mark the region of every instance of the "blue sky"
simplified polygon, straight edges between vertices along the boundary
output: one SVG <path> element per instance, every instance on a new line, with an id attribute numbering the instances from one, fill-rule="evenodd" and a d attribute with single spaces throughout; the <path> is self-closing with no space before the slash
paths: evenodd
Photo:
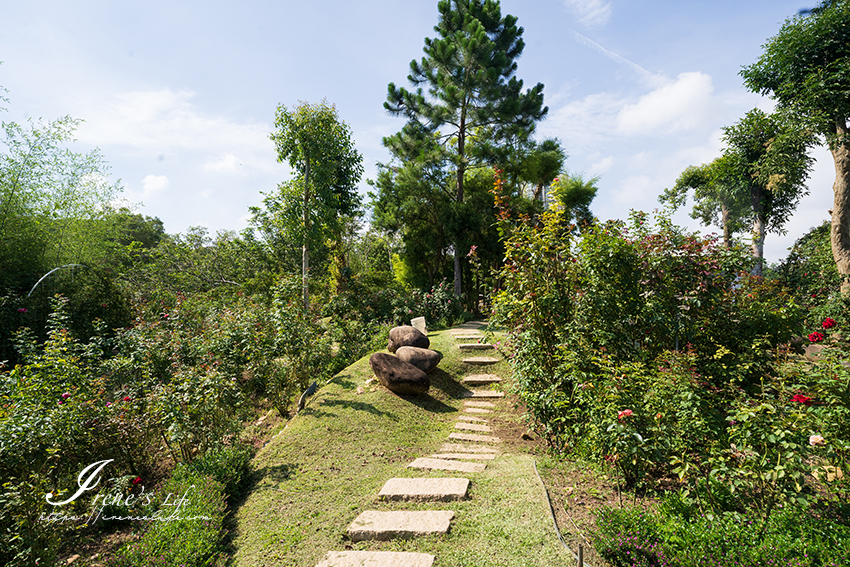
<path id="1" fill-rule="evenodd" d="M 367 170 L 360 188 L 365 195 L 376 164 L 390 159 L 380 140 L 402 128 L 403 119 L 388 116 L 383 109 L 388 82 L 405 85 L 411 59 L 422 57 L 423 38 L 435 36 L 436 0 L 381 0 L 305 2 L 291 0 L 226 2 L 169 0 L 138 2 L 30 0 L 3 6 L 4 31 L 0 38 L 0 84 L 9 90 L 10 105 L 0 120 L 51 119 L 67 114 L 85 121 L 77 133 L 79 151 L 98 146 L 125 188 L 123 196 L 144 214 L 162 218 L 169 233 L 184 232 L 189 226 L 237 230 L 247 226 L 248 209 L 290 175 L 287 166 L 277 163 L 271 134 L 276 106 L 328 99 L 350 126 Z M 538 137 L 559 137 L 569 156 L 566 166 L 572 172 L 601 177 L 593 212 L 602 219 L 625 218 L 630 209 L 653 210 L 657 197 L 687 166 L 708 162 L 719 155 L 721 128 L 733 124 L 754 106 L 769 110 L 772 102 L 744 90 L 738 71 L 758 58 L 763 43 L 777 32 L 784 19 L 816 3 L 811 0 L 706 1 L 502 0 L 502 11 L 517 16 L 527 44 L 517 71 L 528 87 L 542 81 L 549 115 L 538 127 Z M 827 218 L 832 204 L 833 164 L 828 152 L 820 147 L 812 152 L 818 160 L 805 197 L 783 236 L 768 234 L 764 253 L 771 262 L 783 258 L 795 239 Z M 695 229 L 700 226 L 683 212 L 676 220 Z"/>

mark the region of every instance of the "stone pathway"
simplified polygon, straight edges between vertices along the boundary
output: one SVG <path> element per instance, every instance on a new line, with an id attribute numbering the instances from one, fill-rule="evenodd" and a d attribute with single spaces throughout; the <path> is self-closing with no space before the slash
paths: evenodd
<path id="1" fill-rule="evenodd" d="M 442 446 L 439 453 L 415 459 L 407 468 L 466 473 L 480 473 L 486 469 L 487 463 L 473 461 L 491 461 L 501 453 L 490 444 L 502 443 L 497 436 L 481 434 L 493 432 L 487 420 L 476 415 L 488 414 L 495 410 L 496 404 L 490 401 L 464 401 L 464 410 L 468 415 L 460 415 L 453 428 L 460 430 L 449 434 L 449 441 Z M 380 511 L 368 510 L 361 513 L 348 528 L 348 536 L 354 542 L 368 540 L 388 540 L 398 538 L 413 538 L 448 532 L 455 512 L 446 510 L 402 511 Z M 387 481 L 378 495 L 379 499 L 390 501 L 442 502 L 466 499 L 471 481 L 467 478 L 441 477 L 437 478 L 393 478 Z M 436 559 L 432 554 L 415 553 L 350 551 L 330 551 L 316 567 L 431 567 Z M 448 331 L 458 340 L 480 340 L 484 336 L 479 330 L 484 323 L 470 322 Z M 469 385 L 484 385 L 502 382 L 500 377 L 490 374 L 477 374 L 463 377 L 463 383 Z M 472 390 L 464 392 L 463 397 L 471 398 L 496 399 L 503 397 L 505 393 L 493 390 Z M 463 359 L 464 364 L 484 365 L 497 363 L 501 360 L 493 357 L 474 357 Z M 459 350 L 491 350 L 493 345 L 481 343 L 462 343 L 458 345 Z"/>

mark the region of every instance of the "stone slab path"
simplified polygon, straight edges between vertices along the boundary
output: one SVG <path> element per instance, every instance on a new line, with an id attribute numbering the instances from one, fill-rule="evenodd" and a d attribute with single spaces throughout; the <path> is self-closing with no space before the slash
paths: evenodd
<path id="1" fill-rule="evenodd" d="M 466 499 L 470 480 L 465 478 L 394 478 L 387 481 L 379 493 L 379 498 L 386 500 L 419 501 L 452 501 Z"/>
<path id="2" fill-rule="evenodd" d="M 502 380 L 499 376 L 492 374 L 477 374 L 467 376 L 462 379 L 462 383 L 469 385 L 483 385 L 502 382 Z"/>
<path id="3" fill-rule="evenodd" d="M 407 468 L 467 473 L 483 472 L 488 464 L 474 461 L 491 461 L 499 455 L 499 450 L 488 445 L 500 443 L 498 436 L 478 434 L 493 432 L 487 420 L 471 415 L 459 415 L 454 428 L 463 431 L 472 431 L 477 433 L 451 432 L 448 437 L 450 442 L 444 443 L 439 452 L 428 457 L 415 459 Z M 445 510 L 427 510 L 423 511 L 363 511 L 348 527 L 348 536 L 352 541 L 385 540 L 447 533 L 456 512 Z M 454 501 L 468 498 L 470 479 L 453 477 L 445 478 L 393 478 L 387 481 L 379 493 L 378 498 L 387 501 Z M 436 558 L 432 555 L 420 553 L 349 551 L 344 552 L 332 551 L 315 567 L 432 567 Z M 455 339 L 463 341 L 479 341 L 485 336 L 477 330 L 485 325 L 479 322 L 471 322 L 448 331 Z M 488 401 L 465 401 L 463 410 L 470 414 L 490 414 L 497 405 Z M 462 378 L 463 383 L 469 385 L 483 385 L 501 382 L 501 378 L 493 374 L 475 374 Z M 503 398 L 504 392 L 480 390 L 466 391 L 463 397 L 476 398 Z M 457 344 L 459 350 L 492 350 L 494 345 L 474 342 Z M 482 356 L 462 359 L 464 363 L 481 365 L 498 363 L 500 359 Z"/>
<path id="4" fill-rule="evenodd" d="M 487 343 L 464 343 L 457 345 L 459 349 L 464 350 L 490 350 L 494 349 L 494 345 Z"/>
<path id="5" fill-rule="evenodd" d="M 457 453 L 442 453 L 430 455 L 428 458 L 446 460 L 462 460 L 466 459 L 471 460 L 492 460 L 496 457 L 496 453 L 480 453 L 461 452 Z"/>
<path id="6" fill-rule="evenodd" d="M 486 464 L 480 463 L 471 463 L 448 459 L 426 458 L 416 458 L 407 468 L 415 468 L 433 470 L 441 470 L 468 473 L 484 472 Z"/>
<path id="7" fill-rule="evenodd" d="M 411 538 L 435 534 L 444 534 L 448 532 L 451 520 L 456 514 L 452 511 L 435 511 L 363 511 L 351 524 L 348 529 L 349 538 L 354 542 L 368 540 L 374 540 L 385 541 L 396 538 Z"/>
<path id="8" fill-rule="evenodd" d="M 439 451 L 446 452 L 457 452 L 480 453 L 488 453 L 499 454 L 498 450 L 492 447 L 468 444 L 444 443 Z"/>
<path id="9" fill-rule="evenodd" d="M 500 362 L 500 359 L 493 357 L 479 356 L 481 357 L 471 357 L 462 359 L 462 363 L 473 365 L 487 365 L 494 364 Z"/>
<path id="10" fill-rule="evenodd" d="M 501 439 L 497 437 L 493 436 L 473 434 L 459 433 L 454 432 L 449 435 L 449 439 L 464 441 L 478 442 L 489 443 L 501 443 Z"/>
<path id="11" fill-rule="evenodd" d="M 486 425 L 482 424 L 463 422 L 459 422 L 454 425 L 455 429 L 470 431 L 483 432 L 488 433 L 492 432 L 492 428 Z"/>
<path id="12" fill-rule="evenodd" d="M 356 551 L 330 551 L 324 559 L 315 567 L 433 567 L 435 556 L 423 553 Z"/>
<path id="13" fill-rule="evenodd" d="M 463 393 L 463 397 L 468 398 L 500 398 L 504 397 L 504 392 L 495 391 L 491 390 L 471 390 Z"/>
<path id="14" fill-rule="evenodd" d="M 496 408 L 495 404 L 491 402 L 481 401 L 465 401 L 464 406 L 468 408 L 472 407 L 479 408 Z"/>

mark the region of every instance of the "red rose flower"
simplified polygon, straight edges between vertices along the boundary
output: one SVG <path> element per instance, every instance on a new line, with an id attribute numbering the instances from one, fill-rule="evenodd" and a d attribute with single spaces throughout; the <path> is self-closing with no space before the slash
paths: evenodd
<path id="1" fill-rule="evenodd" d="M 791 401 L 797 402 L 802 404 L 806 406 L 812 406 L 812 400 L 810 397 L 800 394 L 795 394 L 791 399 Z"/>
<path id="2" fill-rule="evenodd" d="M 627 409 L 619 412 L 618 413 L 618 420 L 622 420 L 623 418 L 631 416 L 633 414 L 633 410 Z"/>
<path id="3" fill-rule="evenodd" d="M 811 333 L 808 337 L 811 342 L 815 343 L 823 341 L 825 337 L 822 333 L 816 331 L 816 332 Z"/>
<path id="4" fill-rule="evenodd" d="M 128 402 L 132 399 L 128 396 L 125 396 L 123 399 L 123 401 Z"/>
<path id="5" fill-rule="evenodd" d="M 835 326 L 835 321 L 831 318 L 827 317 L 822 323 L 822 327 L 825 329 L 829 329 Z"/>
<path id="6" fill-rule="evenodd" d="M 132 482 L 133 485 L 136 485 L 142 482 L 142 480 L 140 477 L 136 477 Z"/>

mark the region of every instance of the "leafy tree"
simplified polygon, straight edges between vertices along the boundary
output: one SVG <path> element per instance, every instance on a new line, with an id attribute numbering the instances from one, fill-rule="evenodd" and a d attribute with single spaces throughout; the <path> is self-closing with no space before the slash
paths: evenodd
<path id="1" fill-rule="evenodd" d="M 510 15 L 502 16 L 498 0 L 442 0 L 438 3 L 439 21 L 435 27 L 438 37 L 425 39 L 424 56 L 420 61 L 412 60 L 409 81 L 416 91 L 410 91 L 391 82 L 388 86 L 388 98 L 384 106 L 392 115 L 403 116 L 409 121 L 400 132 L 384 139 L 384 144 L 400 162 L 429 161 L 435 168 L 454 174 L 452 202 L 461 205 L 465 199 L 464 187 L 467 170 L 504 159 L 505 149 L 527 141 L 532 133 L 536 122 L 544 117 L 548 110 L 543 105 L 542 83 L 523 92 L 523 82 L 516 78 L 517 61 L 524 48 L 523 29 L 516 25 L 517 18 Z M 454 255 L 454 293 L 459 296 L 462 290 L 462 234 L 449 233 Z"/>
<path id="2" fill-rule="evenodd" d="M 283 218 L 278 219 L 294 233 L 299 233 L 302 246 L 302 294 L 305 312 L 309 306 L 308 278 L 310 242 L 316 238 L 315 234 L 339 233 L 338 217 L 353 214 L 360 204 L 356 188 L 363 171 L 362 157 L 353 146 L 350 127 L 340 120 L 336 108 L 324 101 L 316 104 L 301 103 L 291 111 L 281 104 L 277 109 L 275 125 L 277 129 L 270 137 L 276 144 L 279 162 L 287 161 L 296 173 L 296 179 L 281 186 L 280 198 L 286 205 L 282 208 Z M 300 219 L 300 231 L 297 227 Z"/>
<path id="3" fill-rule="evenodd" d="M 803 118 L 812 130 L 824 137 L 835 162 L 834 204 L 831 214 L 831 240 L 832 252 L 840 274 L 845 278 L 842 288 L 843 292 L 850 293 L 850 229 L 850 127 L 847 122 L 850 116 L 850 3 L 846 0 L 836 0 L 822 3 L 806 15 L 801 14 L 786 20 L 779 32 L 763 46 L 764 52 L 756 62 L 740 71 L 746 86 L 752 91 L 771 96 L 781 108 L 786 108 Z"/>
<path id="4" fill-rule="evenodd" d="M 121 190 L 117 183 L 107 182 L 108 166 L 97 149 L 83 155 L 67 148 L 80 121 L 67 116 L 45 124 L 31 120 L 25 125 L 12 122 L 2 122 L 4 152 L 0 152 L 0 265 L 0 289 L 27 290 L 47 271 L 64 263 L 96 263 L 103 260 L 107 249 L 104 245 L 111 233 L 107 223 L 101 222 L 107 215 L 109 202 Z"/>
<path id="5" fill-rule="evenodd" d="M 552 190 L 556 202 L 563 211 L 563 218 L 565 222 L 574 224 L 579 227 L 585 226 L 593 223 L 594 218 L 589 206 L 595 197 L 598 190 L 597 184 L 600 178 L 594 177 L 588 180 L 584 180 L 581 174 L 563 174 L 558 178 L 554 179 Z"/>
<path id="6" fill-rule="evenodd" d="M 520 175 L 523 180 L 533 185 L 532 199 L 541 200 L 544 195 L 544 188 L 556 180 L 563 167 L 567 156 L 557 139 L 547 139 L 539 143 L 531 141 L 530 150 L 523 160 L 520 166 L 521 170 Z"/>
<path id="7" fill-rule="evenodd" d="M 741 204 L 736 198 L 735 181 L 729 176 L 728 158 L 720 157 L 708 164 L 687 167 L 678 178 L 672 189 L 666 189 L 658 201 L 674 210 L 686 204 L 688 190 L 694 192 L 694 206 L 690 217 L 701 221 L 705 225 L 720 225 L 723 230 L 724 247 L 730 250 L 732 245 L 732 235 L 743 230 Z"/>
<path id="8" fill-rule="evenodd" d="M 806 153 L 811 137 L 786 115 L 779 113 L 769 115 L 755 108 L 733 126 L 724 128 L 723 140 L 729 145 L 724 152 L 730 175 L 736 181 L 734 185 L 739 201 L 749 200 L 747 212 L 753 223 L 753 255 L 756 260 L 755 273 L 761 276 L 765 231 L 783 233 L 783 227 L 792 214 L 802 196 L 809 193 L 804 183 L 811 169 L 812 158 Z"/>
<path id="9" fill-rule="evenodd" d="M 753 233 L 752 254 L 756 261 L 754 273 L 761 275 L 765 232 L 782 233 L 784 225 L 792 214 L 801 197 L 809 192 L 804 183 L 811 169 L 812 159 L 806 152 L 812 137 L 784 112 L 769 115 L 758 109 L 753 109 L 733 126 L 725 127 L 723 139 L 727 145 L 721 157 L 708 164 L 687 168 L 680 176 L 673 188 L 666 190 L 659 200 L 675 209 L 684 204 L 689 190 L 694 190 L 696 204 L 691 216 L 708 224 L 717 223 L 719 215 L 724 231 L 724 242 L 727 249 L 731 247 L 731 235 L 744 229 L 747 223 L 751 224 Z"/>

